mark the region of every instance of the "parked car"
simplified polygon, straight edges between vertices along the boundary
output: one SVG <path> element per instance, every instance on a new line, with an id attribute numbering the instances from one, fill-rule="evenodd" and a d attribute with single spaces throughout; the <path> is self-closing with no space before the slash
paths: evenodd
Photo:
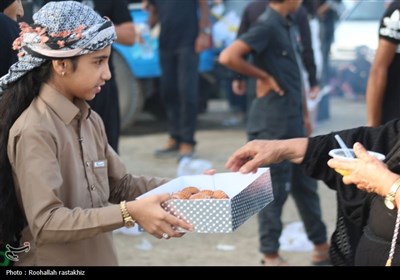
<path id="1" fill-rule="evenodd" d="M 364 46 L 368 48 L 369 59 L 372 58 L 378 44 L 378 34 L 379 22 L 385 10 L 385 1 L 379 0 L 370 0 L 366 1 L 358 1 L 350 8 L 343 13 L 335 29 L 335 37 L 331 49 L 331 53 L 330 57 L 333 63 L 350 62 L 356 59 L 357 55 L 357 48 Z"/>
<path id="2" fill-rule="evenodd" d="M 366 87 L 370 68 L 378 43 L 378 31 L 380 20 L 385 10 L 385 1 L 381 0 L 369 0 L 367 1 L 358 1 L 353 3 L 342 15 L 335 30 L 335 37 L 331 49 L 330 57 L 332 69 L 332 73 L 334 73 L 334 89 L 336 94 L 354 97 L 365 94 Z"/>

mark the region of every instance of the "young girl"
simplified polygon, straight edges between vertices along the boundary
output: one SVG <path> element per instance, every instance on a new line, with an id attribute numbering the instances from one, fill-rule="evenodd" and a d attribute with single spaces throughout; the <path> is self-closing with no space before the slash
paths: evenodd
<path id="1" fill-rule="evenodd" d="M 80 265 L 117 265 L 117 258 L 112 242 L 112 231 L 122 226 L 132 226 L 136 221 L 148 232 L 158 238 L 179 237 L 183 235 L 175 231 L 175 226 L 191 230 L 191 226 L 163 210 L 160 204 L 169 198 L 168 193 L 138 200 L 133 200 L 139 195 L 167 181 L 128 174 L 121 160 L 108 144 L 101 118 L 84 102 L 92 99 L 101 92 L 101 88 L 111 76 L 108 66 L 111 46 L 116 37 L 114 27 L 110 21 L 101 17 L 90 8 L 74 1 L 49 2 L 33 16 L 34 25 L 21 24 L 21 35 L 13 44 L 19 51 L 19 61 L 12 66 L 9 73 L 0 79 L 0 183 L 0 245 L 17 247 L 28 244 L 29 249 L 19 253 L 14 265 Z"/>

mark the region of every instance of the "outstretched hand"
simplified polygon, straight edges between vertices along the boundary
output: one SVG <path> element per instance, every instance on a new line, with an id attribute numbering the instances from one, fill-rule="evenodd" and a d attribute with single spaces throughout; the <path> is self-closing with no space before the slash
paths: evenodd
<path id="1" fill-rule="evenodd" d="M 308 143 L 308 138 L 302 137 L 304 138 L 297 138 L 282 140 L 253 140 L 244 145 L 231 155 L 224 166 L 232 171 L 239 171 L 242 173 L 255 173 L 259 167 L 281 162 L 285 160 L 289 160 L 293 163 L 298 164 L 302 162 L 305 154 Z"/>
<path id="2" fill-rule="evenodd" d="M 224 166 L 234 172 L 238 171 L 242 173 L 255 173 L 259 167 L 266 165 L 266 164 L 274 161 L 275 157 L 271 144 L 272 141 L 258 140 L 254 140 L 249 142 L 232 154 Z"/>
<path id="3" fill-rule="evenodd" d="M 216 171 L 216 169 L 207 169 L 205 170 L 204 170 L 203 174 L 206 175 L 215 175 Z"/>

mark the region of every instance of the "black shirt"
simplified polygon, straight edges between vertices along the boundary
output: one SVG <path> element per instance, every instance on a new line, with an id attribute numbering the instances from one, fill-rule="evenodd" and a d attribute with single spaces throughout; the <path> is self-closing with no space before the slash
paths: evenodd
<path id="1" fill-rule="evenodd" d="M 127 5 L 127 4 L 126 0 L 115 0 L 111 1 L 99 0 L 93 0 L 94 2 L 94 8 L 100 15 L 109 17 L 112 22 L 116 25 L 121 24 L 127 22 L 131 22 L 132 18 L 130 13 L 128 9 L 126 9 Z"/>
<path id="2" fill-rule="evenodd" d="M 382 106 L 382 124 L 396 118 L 400 118 L 400 81 L 399 77 L 400 69 L 400 21 L 398 15 L 400 12 L 400 1 L 394 1 L 387 9 L 380 21 L 379 36 L 380 39 L 386 40 L 399 46 L 388 70 L 387 83 L 384 95 L 384 98 Z"/>
<path id="3" fill-rule="evenodd" d="M 356 142 L 362 143 L 367 150 L 375 151 L 386 155 L 385 163 L 391 171 L 400 174 L 400 137 L 399 133 L 400 129 L 400 120 L 395 120 L 377 128 L 361 127 L 310 138 L 308 147 L 303 162 L 307 175 L 316 179 L 322 180 L 332 189 L 337 191 L 338 212 L 337 225 L 331 239 L 331 260 L 333 265 L 354 265 L 355 253 L 366 225 L 369 223 L 371 227 L 379 237 L 388 241 L 391 237 L 389 232 L 393 231 L 394 217 L 394 213 L 383 206 L 383 201 L 382 197 L 376 197 L 376 195 L 359 190 L 355 185 L 344 185 L 342 181 L 342 176 L 337 173 L 327 165 L 327 161 L 331 158 L 328 154 L 331 149 L 339 148 L 334 135 L 339 134 L 344 141 L 349 146 Z M 362 250 L 365 254 L 369 251 L 369 265 L 380 265 L 385 262 L 388 255 L 385 246 L 380 245 L 368 248 L 371 244 L 363 242 L 360 246 L 367 246 L 367 248 L 358 248 L 358 250 Z M 395 265 L 399 265 L 400 250 L 396 249 Z M 385 223 L 380 230 L 376 230 L 377 219 L 380 223 Z"/>
<path id="4" fill-rule="evenodd" d="M 302 62 L 308 75 L 309 83 L 311 87 L 318 85 L 317 77 L 316 72 L 316 66 L 314 56 L 314 51 L 312 47 L 311 31 L 308 20 L 308 14 L 306 9 L 304 6 L 300 6 L 298 10 L 293 14 L 293 19 L 299 30 L 301 50 Z M 254 25 L 261 14 L 266 10 L 268 2 L 267 0 L 255 0 L 247 5 L 242 15 L 240 24 L 238 32 L 238 37 L 242 34 L 248 31 L 250 27 Z"/>
<path id="5" fill-rule="evenodd" d="M 130 12 L 127 8 L 127 4 L 126 0 L 115 0 L 111 1 L 99 0 L 93 0 L 94 4 L 94 10 L 102 16 L 106 16 L 116 25 L 121 24 L 127 22 L 132 22 L 132 18 Z M 112 58 L 110 55 L 109 62 L 110 71 L 114 74 L 114 68 Z"/>
<path id="6" fill-rule="evenodd" d="M 199 32 L 198 21 L 198 0 L 192 0 L 151 0 L 150 3 L 155 5 L 157 11 L 157 15 L 161 28 L 159 42 L 160 50 L 175 50 L 181 47 L 194 47 L 197 36 Z"/>
<path id="7" fill-rule="evenodd" d="M 287 18 L 282 17 L 279 13 L 272 9 L 267 9 L 259 18 L 258 22 L 245 33 L 238 38 L 250 46 L 254 65 L 272 75 L 285 93 L 284 97 L 274 93 L 270 93 L 266 96 L 262 98 L 256 98 L 253 102 L 249 111 L 248 128 L 248 132 L 253 133 L 257 133 L 262 131 L 267 132 L 271 138 L 278 139 L 304 136 L 304 132 L 302 129 L 303 110 L 302 87 L 302 78 L 298 62 L 300 55 L 300 51 L 295 41 L 295 31 L 293 23 Z"/>
<path id="8" fill-rule="evenodd" d="M 17 61 L 17 52 L 12 49 L 12 44 L 15 39 L 19 36 L 19 30 L 17 22 L 16 22 L 7 16 L 0 12 L 0 72 L 0 77 L 1 77 L 8 73 L 10 66 Z"/>

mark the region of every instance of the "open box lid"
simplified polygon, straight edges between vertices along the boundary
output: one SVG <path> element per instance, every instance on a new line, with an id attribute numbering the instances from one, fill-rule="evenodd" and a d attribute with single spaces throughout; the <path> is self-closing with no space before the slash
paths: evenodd
<path id="1" fill-rule="evenodd" d="M 184 176 L 176 178 L 138 197 L 138 199 L 156 194 L 167 193 L 172 193 L 182 189 L 188 186 L 194 186 L 200 189 L 222 190 L 230 197 L 234 197 L 258 178 L 268 170 L 268 168 L 259 168 L 256 173 L 245 174 L 238 172 L 233 172 L 217 173 L 213 175 L 196 175 Z"/>

